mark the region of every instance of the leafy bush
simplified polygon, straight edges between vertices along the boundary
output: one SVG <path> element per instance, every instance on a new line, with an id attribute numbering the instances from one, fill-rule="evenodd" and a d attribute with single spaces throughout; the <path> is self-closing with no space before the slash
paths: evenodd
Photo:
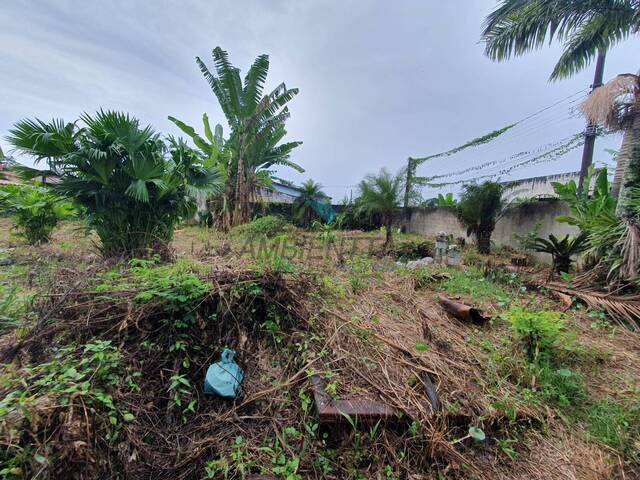
<path id="1" fill-rule="evenodd" d="M 17 231 L 32 245 L 43 243 L 48 241 L 53 230 L 57 226 L 58 222 L 73 215 L 74 210 L 72 204 L 54 193 L 49 188 L 29 185 L 5 185 L 0 188 L 0 207 L 5 212 L 10 215 Z"/>
<path id="2" fill-rule="evenodd" d="M 426 240 L 422 241 L 406 241 L 399 243 L 393 247 L 391 253 L 401 261 L 407 261 L 419 259 L 427 257 L 433 257 L 435 246 L 433 241 Z"/>
<path id="3" fill-rule="evenodd" d="M 318 221 L 315 221 L 311 224 L 314 230 L 318 231 L 317 238 L 324 244 L 330 244 L 334 243 L 337 237 L 335 231 L 334 224 L 324 224 Z"/>
<path id="4" fill-rule="evenodd" d="M 172 238 L 174 226 L 180 218 L 192 218 L 196 211 L 195 193 L 219 190 L 219 175 L 208 158 L 189 148 L 180 140 L 169 139 L 166 144 L 150 126 L 142 128 L 137 119 L 119 112 L 101 111 L 93 116 L 85 114 L 80 117 L 82 122 L 64 123 L 61 119 L 46 123 L 39 120 L 22 120 L 10 131 L 9 142 L 19 150 L 40 160 L 46 159 L 49 169 L 47 173 L 21 166 L 22 175 L 40 176 L 46 173 L 58 176 L 61 182 L 53 186 L 56 190 L 73 199 L 84 208 L 89 227 L 95 229 L 100 239 L 103 253 L 109 256 L 134 256 L 148 253 L 149 249 L 166 245 Z"/>
<path id="5" fill-rule="evenodd" d="M 50 362 L 28 366 L 16 371 L 8 370 L 0 376 L 0 385 L 5 396 L 0 401 L 0 421 L 6 429 L 5 434 L 10 438 L 18 440 L 7 445 L 0 454 L 0 478 L 32 478 L 43 472 L 47 465 L 55 463 L 64 453 L 51 442 L 51 448 L 42 448 L 43 444 L 51 440 L 50 433 L 61 427 L 61 423 L 70 418 L 62 413 L 76 397 L 81 397 L 83 405 L 93 413 L 98 412 L 106 421 L 100 421 L 100 416 L 91 424 L 102 438 L 109 440 L 116 438 L 126 422 L 133 420 L 132 414 L 116 405 L 111 394 L 113 387 L 124 378 L 121 371 L 121 354 L 109 341 L 95 340 L 78 348 L 72 345 L 58 350 Z"/>
<path id="6" fill-rule="evenodd" d="M 283 218 L 283 217 L 270 215 L 258 218 L 249 223 L 238 226 L 233 229 L 231 233 L 237 236 L 243 235 L 252 238 L 266 237 L 271 238 L 289 231 L 294 227 Z"/>
<path id="7" fill-rule="evenodd" d="M 533 228 L 527 232 L 523 234 L 514 233 L 513 238 L 518 244 L 523 251 L 530 251 L 534 250 L 534 245 L 536 240 L 539 236 L 539 232 L 542 225 L 542 222 L 537 222 Z"/>
<path id="8" fill-rule="evenodd" d="M 574 405 L 579 405 L 587 399 L 587 392 L 581 375 L 577 372 L 567 368 L 554 368 L 548 363 L 544 363 L 538 369 L 534 368 L 534 377 L 538 383 L 537 388 L 541 397 L 545 400 L 553 402 L 562 407 L 568 407 Z"/>
<path id="9" fill-rule="evenodd" d="M 485 277 L 482 271 L 477 268 L 470 267 L 462 271 L 450 269 L 446 271 L 450 274 L 450 278 L 443 281 L 438 287 L 442 289 L 450 295 L 463 295 L 475 299 L 483 299 L 489 301 L 495 301 L 501 304 L 508 304 L 511 300 L 511 294 L 503 288 Z"/>
<path id="10" fill-rule="evenodd" d="M 268 248 L 258 252 L 257 261 L 257 270 L 260 272 L 268 271 L 278 273 L 292 273 L 295 269 L 294 264 L 288 259 L 281 256 L 277 249 Z"/>
<path id="11" fill-rule="evenodd" d="M 511 325 L 511 327 L 516 336 L 521 343 L 530 362 L 536 362 L 542 359 L 549 358 L 553 347 L 559 338 L 564 322 L 560 312 L 546 310 L 538 311 L 531 311 L 521 307 L 513 307 L 509 311 L 506 316 Z"/>

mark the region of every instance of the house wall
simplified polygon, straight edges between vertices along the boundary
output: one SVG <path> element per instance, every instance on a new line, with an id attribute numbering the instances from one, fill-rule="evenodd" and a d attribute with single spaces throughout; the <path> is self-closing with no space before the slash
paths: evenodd
<path id="1" fill-rule="evenodd" d="M 504 246 L 519 247 L 518 243 L 513 237 L 514 233 L 521 234 L 530 232 L 540 223 L 538 235 L 544 238 L 551 234 L 559 236 L 579 234 L 579 228 L 563 223 L 557 222 L 554 217 L 570 214 L 569 210 L 565 203 L 555 199 L 544 199 L 523 204 L 509 209 L 503 217 L 498 221 L 491 240 L 498 246 Z M 404 227 L 406 231 L 432 237 L 443 231 L 456 237 L 466 237 L 466 229 L 458 219 L 455 209 L 449 208 L 411 208 L 409 219 L 403 213 L 399 214 L 396 223 Z M 546 263 L 552 262 L 549 254 L 535 254 L 537 259 Z"/>

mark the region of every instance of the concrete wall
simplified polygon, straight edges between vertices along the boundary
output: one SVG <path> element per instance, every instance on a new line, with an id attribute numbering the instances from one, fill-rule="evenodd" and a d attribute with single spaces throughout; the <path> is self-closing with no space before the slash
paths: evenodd
<path id="1" fill-rule="evenodd" d="M 553 182 L 566 183 L 573 179 L 578 184 L 580 172 L 570 172 L 558 174 L 528 178 L 512 182 L 504 182 L 508 185 L 503 194 L 503 199 L 508 202 L 518 199 L 544 198 L 557 197 L 552 185 Z"/>
<path id="2" fill-rule="evenodd" d="M 518 243 L 513 237 L 514 233 L 523 234 L 532 231 L 539 222 L 541 224 L 537 234 L 545 239 L 550 233 L 560 237 L 569 234 L 574 236 L 580 233 L 577 227 L 555 221 L 556 216 L 569 214 L 569 208 L 562 202 L 555 199 L 540 199 L 512 208 L 499 220 L 492 236 L 492 241 L 499 246 L 519 247 Z M 398 219 L 397 223 L 405 227 L 406 231 L 432 237 L 442 230 L 456 237 L 466 237 L 466 229 L 459 221 L 455 209 L 449 208 L 412 208 L 408 219 L 402 214 Z M 536 257 L 541 261 L 550 263 L 551 259 L 548 254 L 537 254 Z"/>

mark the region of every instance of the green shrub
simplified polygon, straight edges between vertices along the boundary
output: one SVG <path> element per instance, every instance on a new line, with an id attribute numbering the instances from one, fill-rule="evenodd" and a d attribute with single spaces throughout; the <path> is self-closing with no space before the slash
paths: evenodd
<path id="1" fill-rule="evenodd" d="M 452 269 L 446 270 L 450 274 L 450 278 L 443 281 L 438 287 L 451 295 L 464 295 L 476 299 L 483 299 L 489 301 L 494 301 L 506 305 L 510 303 L 511 299 L 511 294 L 506 290 L 490 280 L 484 277 L 483 272 L 477 268 L 467 268 L 463 271 Z"/>
<path id="2" fill-rule="evenodd" d="M 155 247 L 165 248 L 172 237 L 175 224 L 182 218 L 193 218 L 196 210 L 195 195 L 199 192 L 214 192 L 220 189 L 220 173 L 204 155 L 189 148 L 183 141 L 170 138 L 166 143 L 150 126 L 143 127 L 137 119 L 123 113 L 101 110 L 96 115 L 82 114 L 80 121 L 68 123 L 58 119 L 48 123 L 38 120 L 25 120 L 18 122 L 7 137 L 9 142 L 21 152 L 35 157 L 36 161 L 46 160 L 48 169 L 61 180 L 53 188 L 82 205 L 89 228 L 94 228 L 100 240 L 103 253 L 109 256 L 127 256 L 146 255 Z M 20 170 L 22 175 L 40 176 L 43 172 L 22 166 Z"/>
<path id="3" fill-rule="evenodd" d="M 72 204 L 54 193 L 49 188 L 30 185 L 5 185 L 0 188 L 0 208 L 11 217 L 16 230 L 32 245 L 43 243 L 48 241 L 53 230 L 60 220 L 71 217 L 74 211 Z"/>
<path id="4" fill-rule="evenodd" d="M 292 273 L 295 269 L 294 264 L 289 260 L 281 256 L 277 249 L 267 248 L 259 252 L 257 258 L 257 270 L 260 272 L 268 271 L 278 273 Z"/>
<path id="5" fill-rule="evenodd" d="M 531 311 L 521 307 L 512 307 L 509 311 L 506 316 L 516 337 L 521 343 L 530 362 L 536 362 L 542 359 L 549 358 L 554 345 L 559 338 L 564 323 L 561 312 L 544 310 L 542 311 Z"/>
<path id="6" fill-rule="evenodd" d="M 81 398 L 82 405 L 95 416 L 92 425 L 99 437 L 108 440 L 116 439 L 125 423 L 134 419 L 133 415 L 114 401 L 111 392 L 116 384 L 124 380 L 121 362 L 121 354 L 111 342 L 97 339 L 80 347 L 70 346 L 57 350 L 50 362 L 26 366 L 18 370 L 6 369 L 0 376 L 0 387 L 3 391 L 3 397 L 0 401 L 0 422 L 5 429 L 3 433 L 13 440 L 0 451 L 0 478 L 34 478 L 46 471 L 45 477 L 51 477 L 49 466 L 54 464 L 65 454 L 55 441 L 49 443 L 51 433 L 62 427 L 62 422 L 68 421 L 67 410 L 74 397 Z M 42 422 L 45 411 L 47 422 Z M 47 442 L 47 448 L 42 447 Z"/>
<path id="7" fill-rule="evenodd" d="M 391 249 L 391 254 L 401 261 L 407 261 L 425 258 L 426 257 L 433 257 L 434 253 L 435 245 L 433 241 L 425 240 L 423 241 L 408 241 L 400 242 Z"/>
<path id="8" fill-rule="evenodd" d="M 249 223 L 235 227 L 231 232 L 232 235 L 237 236 L 246 236 L 252 238 L 266 237 L 271 238 L 289 231 L 294 227 L 282 217 L 273 215 L 270 215 L 258 218 Z"/>

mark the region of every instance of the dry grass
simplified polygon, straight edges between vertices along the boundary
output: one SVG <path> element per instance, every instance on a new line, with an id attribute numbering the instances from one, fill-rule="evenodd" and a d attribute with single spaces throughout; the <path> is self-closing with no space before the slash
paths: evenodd
<path id="1" fill-rule="evenodd" d="M 634 466 L 624 464 L 618 452 L 586 438 L 580 426 L 565 423 L 554 406 L 516 401 L 513 413 L 496 409 L 495 399 L 520 397 L 516 384 L 498 379 L 485 343 L 497 348 L 511 335 L 507 324 L 497 318 L 507 307 L 490 298 L 464 295 L 466 301 L 479 301 L 496 320 L 480 327 L 462 323 L 446 314 L 437 304 L 438 281 L 417 290 L 413 273 L 397 270 L 393 261 L 368 257 L 365 269 L 352 262 L 352 257 L 313 241 L 315 233 L 303 233 L 292 240 L 296 273 L 289 275 L 253 272 L 253 261 L 242 242 L 198 227 L 180 227 L 172 246 L 178 257 L 190 256 L 210 268 L 203 277 L 213 285 L 199 312 L 197 342 L 189 346 L 190 375 L 198 410 L 184 424 L 169 407 L 171 396 L 166 389 L 169 377 L 179 370 L 174 358 L 161 348 L 151 352 L 141 347 L 149 339 L 161 345 L 169 341 L 157 324 L 163 313 L 161 304 L 138 305 L 133 301 L 136 291 L 94 293 L 80 286 L 111 265 L 101 264 L 90 241 L 66 223 L 48 246 L 26 247 L 5 233 L 0 240 L 0 247 L 14 246 L 18 261 L 33 268 L 38 258 L 55 258 L 83 264 L 81 268 L 66 265 L 51 278 L 49 295 L 40 300 L 40 326 L 21 338 L 16 358 L 24 362 L 48 357 L 51 346 L 91 338 L 113 339 L 121 348 L 126 366 L 143 371 L 140 393 L 117 391 L 113 400 L 136 414 L 136 420 L 125 427 L 121 447 L 113 450 L 100 436 L 104 431 L 94 414 L 78 399 L 68 408 L 50 409 L 49 448 L 62 441 L 70 425 L 79 425 L 88 450 L 66 452 L 57 474 L 85 471 L 84 478 L 124 475 L 133 478 L 202 478 L 206 461 L 232 454 L 235 438 L 242 436 L 252 472 L 271 470 L 273 456 L 265 449 L 290 426 L 301 432 L 314 423 L 313 415 L 302 410 L 299 395 L 310 395 L 308 376 L 317 371 L 334 383 L 338 397 L 357 396 L 384 401 L 404 416 L 399 425 L 381 429 L 374 435 L 349 429 L 330 431 L 326 445 L 319 436 L 290 438 L 283 449 L 288 459 L 299 455 L 301 478 L 385 478 L 387 465 L 400 478 L 557 479 L 634 479 Z M 618 329 L 600 330 L 591 326 L 592 320 L 583 312 L 568 312 L 571 327 L 588 357 L 586 384 L 592 396 L 627 400 L 640 386 L 640 346 L 638 334 Z M 204 370 L 224 344 L 236 348 L 246 375 L 243 398 L 232 403 L 204 397 L 200 385 Z M 259 324 L 269 305 L 290 313 L 295 321 L 281 331 L 278 344 Z M 383 237 L 377 232 L 361 235 L 354 251 L 363 255 L 379 247 Z M 435 386 L 443 409 L 434 413 L 419 379 L 427 373 Z M 231 294 L 235 286 L 247 281 L 258 282 L 264 292 L 256 297 Z M 334 450 L 332 477 L 323 475 L 317 458 Z M 519 300 L 530 305 L 554 305 L 554 300 L 527 292 Z M 465 438 L 469 425 L 483 428 L 489 440 L 479 443 Z M 511 460 L 501 450 L 497 442 L 514 438 L 515 459 Z M 204 320 L 211 311 L 219 312 L 215 325 Z M 339 238 L 351 242 L 354 233 L 340 231 Z M 86 463 L 88 454 L 98 461 Z M 242 478 L 236 470 L 230 478 Z"/>

